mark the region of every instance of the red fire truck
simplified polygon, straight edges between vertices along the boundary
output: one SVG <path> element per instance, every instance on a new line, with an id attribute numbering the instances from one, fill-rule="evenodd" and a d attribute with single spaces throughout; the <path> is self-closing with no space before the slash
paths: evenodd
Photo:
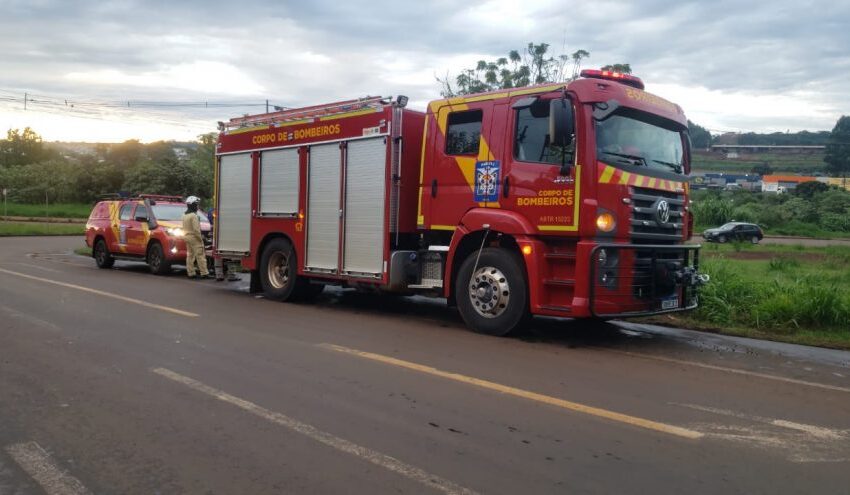
<path id="1" fill-rule="evenodd" d="M 430 102 L 425 113 L 406 108 L 407 98 L 373 97 L 236 118 L 222 124 L 217 146 L 216 185 L 215 256 L 250 269 L 255 288 L 273 300 L 313 297 L 327 284 L 448 298 L 473 330 L 503 336 L 532 315 L 580 318 L 613 318 L 687 310 L 697 306 L 697 287 L 708 278 L 698 273 L 698 245 L 687 244 L 694 227 L 687 200 L 690 150 L 686 119 L 680 107 L 643 90 L 643 82 L 634 76 L 588 69 L 575 81 L 449 98 Z"/>

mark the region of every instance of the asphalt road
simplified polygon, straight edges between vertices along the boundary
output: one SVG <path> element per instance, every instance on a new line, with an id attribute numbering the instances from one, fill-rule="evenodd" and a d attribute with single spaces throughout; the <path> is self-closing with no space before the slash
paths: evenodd
<path id="1" fill-rule="evenodd" d="M 552 319 L 537 320 L 522 338 L 491 338 L 466 331 L 456 313 L 439 301 L 329 290 L 314 304 L 275 303 L 247 293 L 246 283 L 192 282 L 179 272 L 167 277 L 150 276 L 141 265 L 120 262 L 111 270 L 98 270 L 90 259 L 71 254 L 82 238 L 0 238 L 0 494 L 267 493 L 689 493 L 848 493 L 850 485 L 850 353 L 768 343 L 632 324 L 583 325 Z"/>

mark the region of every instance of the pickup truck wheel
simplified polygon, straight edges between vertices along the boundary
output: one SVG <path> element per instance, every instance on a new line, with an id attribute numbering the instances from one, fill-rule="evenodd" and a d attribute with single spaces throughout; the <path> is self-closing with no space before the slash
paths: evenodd
<path id="1" fill-rule="evenodd" d="M 459 268 L 455 284 L 455 290 L 458 309 L 465 323 L 476 332 L 497 336 L 506 335 L 518 328 L 528 314 L 527 305 L 527 287 L 521 262 L 515 254 L 507 250 L 499 248 L 483 248 L 478 258 L 478 251 L 471 253 Z"/>
<path id="2" fill-rule="evenodd" d="M 271 241 L 265 248 L 261 257 L 261 263 L 259 271 L 262 290 L 267 299 L 279 301 L 286 301 L 291 299 L 296 288 L 297 268 L 295 253 L 291 244 L 287 239 L 279 238 Z"/>
<path id="3" fill-rule="evenodd" d="M 102 239 L 98 239 L 95 244 L 93 250 L 93 254 L 97 267 L 104 269 L 111 268 L 114 264 L 115 260 L 109 252 L 106 242 Z"/>
<path id="4" fill-rule="evenodd" d="M 165 257 L 161 243 L 155 242 L 149 246 L 147 256 L 147 262 L 152 273 L 158 275 L 164 275 L 170 273 L 171 269 L 171 265 Z"/>
<path id="5" fill-rule="evenodd" d="M 720 243 L 724 243 L 728 240 L 727 239 L 725 235 L 720 235 L 719 237 L 718 235 L 717 241 Z"/>

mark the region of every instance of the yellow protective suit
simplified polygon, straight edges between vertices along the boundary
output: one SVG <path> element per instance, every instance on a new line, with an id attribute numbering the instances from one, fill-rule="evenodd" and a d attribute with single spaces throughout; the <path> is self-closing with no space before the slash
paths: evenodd
<path id="1" fill-rule="evenodd" d="M 196 263 L 201 276 L 208 277 L 208 271 L 200 226 L 200 221 L 198 215 L 193 212 L 186 212 L 182 218 L 182 226 L 184 233 L 184 239 L 186 247 L 186 264 L 187 274 L 190 278 L 195 276 L 195 265 Z"/>

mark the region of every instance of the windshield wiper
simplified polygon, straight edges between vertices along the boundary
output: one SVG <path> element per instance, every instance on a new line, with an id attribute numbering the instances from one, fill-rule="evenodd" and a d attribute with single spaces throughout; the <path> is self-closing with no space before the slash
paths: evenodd
<path id="1" fill-rule="evenodd" d="M 602 153 L 619 157 L 629 160 L 628 164 L 632 165 L 643 166 L 648 166 L 645 158 L 641 156 L 628 154 L 617 153 L 615 152 L 603 151 Z"/>
<path id="2" fill-rule="evenodd" d="M 655 163 L 658 163 L 664 165 L 665 165 L 673 169 L 675 173 L 679 174 L 682 173 L 682 166 L 683 165 L 672 162 L 668 162 L 659 160 L 651 160 Z"/>

